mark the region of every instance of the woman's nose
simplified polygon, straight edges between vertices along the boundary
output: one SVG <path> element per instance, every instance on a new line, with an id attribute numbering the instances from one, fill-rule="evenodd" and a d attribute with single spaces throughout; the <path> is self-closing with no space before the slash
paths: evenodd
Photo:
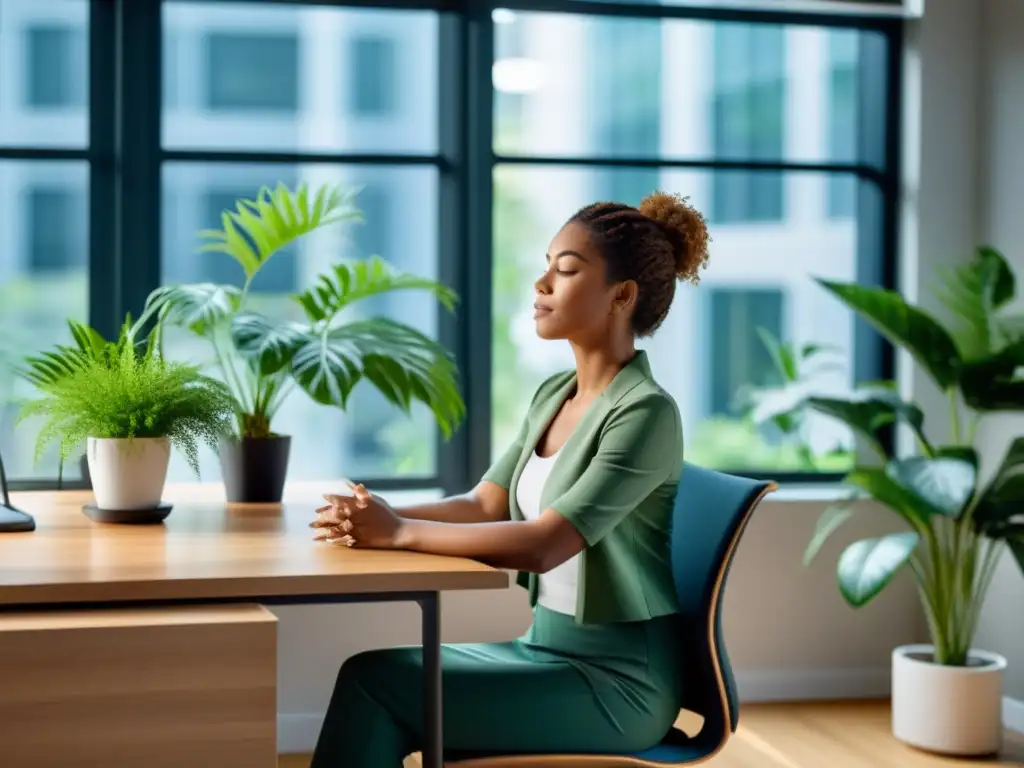
<path id="1" fill-rule="evenodd" d="M 535 282 L 535 291 L 539 294 L 546 295 L 551 292 L 549 283 L 547 279 L 547 272 L 544 272 Z"/>

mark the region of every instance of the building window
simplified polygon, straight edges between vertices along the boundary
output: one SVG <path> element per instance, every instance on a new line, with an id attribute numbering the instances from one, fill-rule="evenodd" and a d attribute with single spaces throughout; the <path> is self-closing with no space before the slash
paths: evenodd
<path id="1" fill-rule="evenodd" d="M 76 242 L 76 233 L 80 230 L 72 225 L 78 214 L 74 192 L 61 188 L 37 187 L 28 190 L 26 196 L 26 230 L 28 242 L 28 255 L 30 271 L 34 273 L 62 272 L 72 267 L 84 266 L 84 251 L 82 246 Z"/>
<path id="2" fill-rule="evenodd" d="M 714 158 L 720 160 L 776 161 L 782 159 L 784 146 L 785 70 L 785 31 L 779 26 L 722 23 L 715 25 L 712 119 L 712 150 Z M 784 188 L 782 174 L 775 172 L 741 171 L 716 171 L 712 181 L 711 219 L 719 223 L 765 222 L 782 220 L 784 208 Z"/>
<path id="3" fill-rule="evenodd" d="M 760 339 L 756 329 L 762 327 L 778 339 L 782 334 L 784 304 L 782 291 L 774 288 L 748 289 L 714 288 L 709 293 L 710 311 L 709 326 L 709 415 L 735 416 L 735 396 L 746 386 L 768 386 L 775 383 L 775 370 L 769 353 Z"/>
<path id="4" fill-rule="evenodd" d="M 67 26 L 33 26 L 26 31 L 25 77 L 24 90 L 26 106 L 36 108 L 63 108 L 84 106 L 85 80 L 87 73 L 83 72 L 78 64 L 82 59 L 78 47 L 84 43 L 81 33 Z"/>
<path id="5" fill-rule="evenodd" d="M 601 55 L 593 57 L 588 72 L 588 121 L 591 125 L 593 150 L 597 156 L 655 157 L 660 150 L 662 83 L 661 48 L 661 27 L 646 20 L 601 20 L 589 26 L 590 38 L 588 50 L 600 51 Z M 638 169 L 628 173 L 609 169 L 597 175 L 593 199 L 610 200 L 635 205 L 658 187 L 659 173 L 658 169 Z"/>
<path id="6" fill-rule="evenodd" d="M 857 58 L 858 36 L 856 32 L 846 30 L 830 31 L 828 41 L 828 145 L 830 159 L 835 162 L 857 162 L 857 98 L 858 76 Z M 853 218 L 856 211 L 857 180 L 854 176 L 834 175 L 828 178 L 827 201 L 827 210 L 829 218 Z"/>
<path id="7" fill-rule="evenodd" d="M 295 256 L 295 246 L 291 245 L 277 251 L 261 269 L 253 281 L 251 291 L 255 293 L 279 294 L 295 292 L 297 288 L 297 264 Z M 204 252 L 199 254 L 201 261 L 199 271 L 199 282 L 240 285 L 244 279 L 242 268 L 230 257 L 220 252 Z M 205 219 L 204 228 L 221 228 L 222 212 L 236 209 L 238 198 L 252 199 L 254 193 L 249 188 L 235 192 L 218 190 L 207 192 L 204 197 Z"/>
<path id="8" fill-rule="evenodd" d="M 350 49 L 350 89 L 349 110 L 351 114 L 361 117 L 383 117 L 393 114 L 397 109 L 397 51 L 393 39 L 376 36 L 361 36 L 353 39 Z"/>
<path id="9" fill-rule="evenodd" d="M 207 108 L 219 110 L 260 110 L 294 112 L 298 109 L 299 41 L 294 33 L 271 34 L 214 32 L 206 37 L 207 66 L 204 70 L 208 73 Z"/>

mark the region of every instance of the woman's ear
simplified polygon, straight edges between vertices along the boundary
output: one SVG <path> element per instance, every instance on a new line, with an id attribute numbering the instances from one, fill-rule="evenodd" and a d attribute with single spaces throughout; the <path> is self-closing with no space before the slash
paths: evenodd
<path id="1" fill-rule="evenodd" d="M 622 313 L 628 313 L 632 311 L 636 304 L 638 296 L 638 284 L 633 280 L 627 280 L 620 283 L 616 288 L 612 303 L 613 312 Z"/>

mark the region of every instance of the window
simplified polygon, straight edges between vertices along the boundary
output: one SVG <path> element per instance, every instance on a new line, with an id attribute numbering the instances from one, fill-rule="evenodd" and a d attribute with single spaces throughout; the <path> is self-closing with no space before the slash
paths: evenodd
<path id="1" fill-rule="evenodd" d="M 76 243 L 74 226 L 80 196 L 69 190 L 56 187 L 38 187 L 28 190 L 26 197 L 26 230 L 28 234 L 28 251 L 31 271 L 37 273 L 50 273 L 63 271 L 70 268 L 84 266 L 84 254 L 81 249 L 81 240 Z"/>
<path id="2" fill-rule="evenodd" d="M 85 86 L 85 74 L 79 66 L 82 57 L 78 50 L 83 42 L 80 31 L 68 26 L 57 26 L 48 25 L 29 27 L 26 32 L 25 48 L 26 52 L 24 71 L 25 79 L 24 89 L 26 106 L 34 108 L 59 108 L 84 106 Z"/>
<path id="3" fill-rule="evenodd" d="M 397 52 L 393 41 L 383 37 L 360 36 L 353 40 L 351 46 L 351 63 L 348 81 L 350 85 L 350 113 L 360 117 L 386 117 L 397 110 Z"/>
<path id="4" fill-rule="evenodd" d="M 32 463 L 36 423 L 13 426 L 17 400 L 32 393 L 8 371 L 26 355 L 68 340 L 67 318 L 88 319 L 107 335 L 161 283 L 239 282 L 241 270 L 222 254 L 199 251 L 198 230 L 217 223 L 221 211 L 275 183 L 358 187 L 365 223 L 345 223 L 289 245 L 255 278 L 248 306 L 284 319 L 301 317 L 291 294 L 304 290 L 340 259 L 378 254 L 400 269 L 446 281 L 460 294 L 454 317 L 420 291 L 384 293 L 346 307 L 345 318 L 385 317 L 400 320 L 441 341 L 456 357 L 468 411 L 460 431 L 443 441 L 425 406 L 406 416 L 363 381 L 344 412 L 316 405 L 300 390 L 288 395 L 274 427 L 293 437 L 289 477 L 297 482 L 352 476 L 382 490 L 417 487 L 465 491 L 515 435 L 538 382 L 573 363 L 565 345 L 538 341 L 530 311 L 532 286 L 552 237 L 576 209 L 600 199 L 637 203 L 658 188 L 686 195 L 709 219 L 713 239 L 710 264 L 698 286 L 679 284 L 671 313 L 655 336 L 644 340 L 658 379 L 683 412 L 688 460 L 728 471 L 800 480 L 808 471 L 788 436 L 752 428 L 735 409 L 737 390 L 764 382 L 770 371 L 754 327 L 763 326 L 797 345 L 813 342 L 837 346 L 852 368 L 821 373 L 823 388 L 892 377 L 892 350 L 814 283 L 813 277 L 876 283 L 893 280 L 891 233 L 898 200 L 896 68 L 904 21 L 862 8 L 804 18 L 779 2 L 740 12 L 717 1 L 641 0 L 615 8 L 573 1 L 551 13 L 473 4 L 339 3 L 304 0 L 171 0 L 120 3 L 119 24 L 88 0 L 0 0 L 0 94 L 6 94 L 0 126 L 0 446 L 13 481 L 54 482 L 58 467 L 53 452 Z M 167 354 L 206 366 L 211 349 L 185 332 L 165 337 Z M 808 424 L 818 443 L 853 445 L 849 434 Z M 219 458 L 205 449 L 199 456 L 204 482 L 219 479 Z M 175 453 L 168 480 L 193 480 Z M 841 472 L 851 465 L 848 452 L 818 471 Z M 142 88 L 161 88 L 159 104 L 143 96 Z M 91 43 L 119 57 L 89 55 Z M 78 462 L 71 461 L 63 478 L 76 479 Z"/>
<path id="5" fill-rule="evenodd" d="M 828 300 L 813 278 L 853 281 L 881 272 L 862 244 L 879 240 L 853 212 L 822 227 L 823 194 L 840 176 L 851 180 L 855 174 L 823 173 L 808 165 L 854 160 L 840 141 L 830 141 L 829 52 L 831 29 L 699 20 L 575 16 L 517 11 L 496 27 L 499 42 L 512 23 L 525 29 L 517 56 L 533 63 L 537 77 L 516 92 L 521 119 L 502 123 L 516 103 L 495 77 L 492 260 L 491 458 L 504 450 L 516 434 L 536 387 L 549 375 L 574 365 L 568 346 L 537 340 L 532 315 L 533 285 L 552 237 L 577 209 L 598 200 L 614 200 L 633 205 L 657 189 L 683 194 L 708 217 L 712 234 L 711 259 L 699 286 L 680 285 L 669 316 L 652 338 L 643 340 L 658 380 L 676 399 L 684 421 L 688 460 L 728 471 L 782 476 L 805 473 L 808 468 L 793 439 L 774 430 L 754 428 L 739 408 L 743 390 L 775 384 L 772 361 L 756 329 L 760 327 L 791 344 L 823 343 L 834 346 L 852 360 L 861 338 L 850 313 L 838 302 Z M 813 384 L 836 389 L 884 375 L 882 357 L 852 370 L 823 370 Z M 872 206 L 893 205 L 895 173 L 886 192 L 873 181 L 859 181 Z M 847 105 L 846 123 L 886 118 L 882 103 L 865 116 L 855 102 Z M 849 446 L 851 435 L 813 422 L 814 437 Z M 842 472 L 850 465 L 851 453 L 837 453 L 821 471 Z M 786 126 L 786 113 L 818 116 Z M 868 32 L 842 31 L 856 41 Z"/>
<path id="6" fill-rule="evenodd" d="M 709 352 L 707 363 L 709 416 L 736 416 L 736 396 L 746 384 L 763 388 L 780 384 L 769 353 L 755 329 L 762 328 L 776 338 L 783 338 L 783 292 L 777 289 L 740 289 L 711 287 L 708 296 L 709 309 L 705 337 Z"/>
<path id="7" fill-rule="evenodd" d="M 366 153 L 379 155 L 422 156 L 438 154 L 440 27 L 437 13 L 388 9 L 332 7 L 322 4 L 181 0 L 165 0 L 161 5 L 165 87 L 161 117 L 163 146 L 169 150 L 211 150 L 286 153 Z"/>
<path id="8" fill-rule="evenodd" d="M 604 51 L 605 55 L 594 57 L 593 66 L 588 70 L 587 107 L 592 127 L 591 144 L 598 155 L 618 154 L 635 157 L 657 154 L 659 150 L 661 127 L 661 31 L 658 25 L 642 20 L 602 20 L 588 26 L 588 51 Z M 597 199 L 619 200 L 636 204 L 657 185 L 658 172 L 654 170 L 632 174 L 608 173 L 595 191 Z"/>
<path id="9" fill-rule="evenodd" d="M 785 52 L 785 31 L 782 27 L 731 23 L 715 25 L 712 123 L 713 155 L 721 160 L 772 160 L 783 156 L 784 130 L 783 118 L 786 95 Z M 778 221 L 783 218 L 784 192 L 781 175 L 769 173 L 755 174 L 736 172 L 718 175 L 715 181 L 709 215 L 717 223 L 764 222 Z"/>
<path id="10" fill-rule="evenodd" d="M 208 75 L 207 107 L 217 110 L 258 110 L 294 112 L 298 107 L 299 40 L 294 34 L 270 34 L 211 32 L 206 39 Z"/>
<path id="11" fill-rule="evenodd" d="M 85 161 L 19 160 L 0 160 L 0 198 L 6 203 L 0 207 L 6 214 L 0 233 L 0 449 L 10 478 L 56 477 L 58 462 L 53 445 L 38 462 L 34 462 L 34 444 L 42 419 L 31 419 L 15 427 L 19 400 L 34 395 L 32 388 L 14 373 L 26 356 L 60 343 L 71 343 L 66 319 L 87 320 L 88 201 L 87 196 L 89 170 Z M 78 466 L 65 467 L 65 479 L 78 477 Z"/>
<path id="12" fill-rule="evenodd" d="M 829 34 L 828 47 L 828 90 L 829 102 L 828 141 L 831 154 L 838 160 L 852 162 L 857 160 L 857 57 L 858 34 L 848 31 L 834 31 Z M 855 178 L 848 176 L 834 176 L 829 179 L 827 195 L 827 210 L 830 218 L 850 218 L 855 216 L 857 183 Z"/>

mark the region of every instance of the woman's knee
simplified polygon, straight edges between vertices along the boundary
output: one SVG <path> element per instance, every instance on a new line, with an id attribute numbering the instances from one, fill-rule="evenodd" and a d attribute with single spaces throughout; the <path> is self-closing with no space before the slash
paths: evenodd
<path id="1" fill-rule="evenodd" d="M 338 673 L 338 686 L 357 684 L 365 689 L 375 687 L 385 681 L 396 678 L 407 678 L 415 663 L 411 656 L 410 649 L 400 648 L 371 649 L 355 654 L 344 661 Z"/>

